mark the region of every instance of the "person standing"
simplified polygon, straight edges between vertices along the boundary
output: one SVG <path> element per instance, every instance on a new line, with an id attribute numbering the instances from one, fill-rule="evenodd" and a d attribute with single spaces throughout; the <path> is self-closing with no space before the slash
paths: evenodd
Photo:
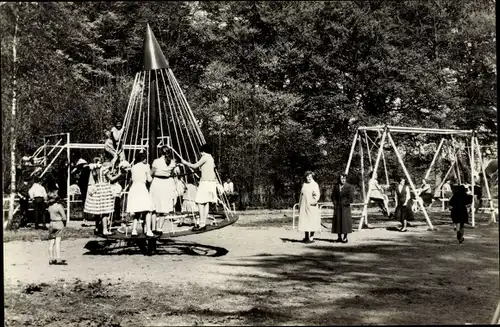
<path id="1" fill-rule="evenodd" d="M 299 207 L 298 230 L 306 233 L 303 241 L 306 243 L 314 243 L 314 233 L 321 230 L 321 221 L 320 212 L 318 206 L 318 201 L 320 197 L 320 190 L 318 184 L 313 180 L 314 174 L 312 171 L 307 171 L 304 176 L 305 181 L 301 190 L 299 203 Z"/>
<path id="2" fill-rule="evenodd" d="M 235 191 L 234 189 L 234 185 L 230 178 L 227 178 L 226 182 L 223 184 L 224 192 L 226 193 L 229 203 L 231 206 L 234 211 L 235 209 L 235 203 L 238 195 Z"/>
<path id="3" fill-rule="evenodd" d="M 41 228 L 46 230 L 45 212 L 46 208 L 45 206 L 45 202 L 47 198 L 47 194 L 46 190 L 40 183 L 40 177 L 35 175 L 34 179 L 34 183 L 27 193 L 29 193 L 29 197 L 33 200 L 34 212 L 35 230 L 40 228 L 39 224 L 42 224 Z"/>
<path id="4" fill-rule="evenodd" d="M 21 226 L 25 226 L 29 221 L 28 217 L 29 213 L 29 197 L 30 199 L 29 191 L 30 187 L 28 182 L 27 180 L 23 180 L 17 191 L 19 198 L 20 212 L 22 216 L 21 222 Z"/>
<path id="5" fill-rule="evenodd" d="M 128 213 L 134 215 L 134 218 L 132 230 L 132 236 L 137 236 L 137 224 L 139 220 L 145 219 L 145 226 L 144 231 L 146 232 L 146 236 L 150 237 L 154 236 L 151 229 L 151 213 L 153 209 L 153 204 L 146 183 L 152 181 L 149 165 L 147 163 L 147 157 L 145 153 L 139 152 L 135 158 L 135 162 L 131 170 L 131 178 L 132 184 L 129 190 L 126 211 Z"/>
<path id="6" fill-rule="evenodd" d="M 206 227 L 206 222 L 208 215 L 209 207 L 210 203 L 217 203 L 217 180 L 215 172 L 215 165 L 214 160 L 211 154 L 212 150 L 208 144 L 204 144 L 200 147 L 201 157 L 198 163 L 192 164 L 181 158 L 181 163 L 193 169 L 200 168 L 201 175 L 196 197 L 195 201 L 198 205 L 199 211 L 199 221 L 192 230 L 195 231 L 204 230 Z"/>
<path id="7" fill-rule="evenodd" d="M 129 163 L 126 161 L 120 161 L 116 175 L 112 176 L 110 172 L 108 172 L 107 177 L 111 185 L 112 192 L 114 197 L 114 211 L 112 215 L 112 222 L 117 223 L 119 222 L 122 223 L 121 206 L 121 202 L 122 192 L 125 186 L 126 177 L 128 172 L 129 167 Z"/>
<path id="8" fill-rule="evenodd" d="M 67 265 L 66 260 L 61 260 L 61 234 L 63 230 L 67 223 L 67 219 L 64 208 L 58 201 L 57 193 L 53 192 L 49 194 L 48 203 L 48 210 L 50 218 L 49 230 L 49 265 Z"/>
<path id="9" fill-rule="evenodd" d="M 467 193 L 466 189 L 464 185 L 460 185 L 455 188 L 455 191 L 449 201 L 450 211 L 451 217 L 454 225 L 454 228 L 457 232 L 457 238 L 460 244 L 464 241 L 464 224 L 468 222 L 468 210 L 467 206 L 472 203 L 472 195 Z"/>
<path id="10" fill-rule="evenodd" d="M 396 205 L 395 212 L 395 218 L 401 222 L 402 226 L 399 232 L 407 232 L 407 220 L 413 220 L 413 212 L 411 209 L 411 197 L 409 188 L 406 184 L 406 180 L 402 177 L 396 189 L 395 196 L 395 201 Z"/>
<path id="11" fill-rule="evenodd" d="M 82 207 L 84 207 L 86 201 L 88 188 L 90 183 L 93 183 L 93 177 L 91 175 L 91 169 L 87 161 L 80 157 L 77 161 L 74 168 L 72 169 L 71 174 L 76 174 L 76 182 L 80 190 L 82 203 Z M 82 227 L 88 227 L 87 220 L 87 213 L 83 211 L 82 215 L 83 215 Z M 91 182 L 91 178 L 92 178 L 92 182 Z"/>
<path id="12" fill-rule="evenodd" d="M 166 145 L 161 148 L 161 156 L 153 161 L 151 169 L 152 181 L 149 191 L 153 205 L 152 222 L 152 227 L 153 233 L 162 233 L 164 220 L 164 216 L 173 212 L 174 212 L 174 206 L 177 199 L 177 193 L 176 184 L 174 180 L 174 175 L 179 174 L 180 172 L 175 159 L 169 154 L 169 149 Z M 158 224 L 156 221 L 158 214 Z"/>
<path id="13" fill-rule="evenodd" d="M 337 242 L 348 243 L 348 236 L 352 231 L 352 224 L 351 209 L 350 205 L 353 201 L 353 187 L 347 183 L 347 175 L 341 173 L 338 184 L 334 185 L 331 198 L 334 205 L 334 213 L 332 227 L 332 233 L 338 234 Z M 345 236 L 341 237 L 342 233 Z"/>
<path id="14" fill-rule="evenodd" d="M 482 186 L 484 183 L 484 178 L 482 174 L 473 178 L 475 178 L 474 192 L 474 196 L 476 197 L 475 211 L 477 214 L 482 207 Z"/>
<path id="15" fill-rule="evenodd" d="M 229 195 L 231 195 L 234 191 L 234 185 L 230 178 L 227 178 L 223 185 L 224 189 L 224 192 Z"/>
<path id="16" fill-rule="evenodd" d="M 197 186 L 195 185 L 195 181 L 194 177 L 190 174 L 186 176 L 186 187 L 183 196 L 183 201 L 182 208 L 181 212 L 186 213 L 194 213 L 198 212 L 198 208 L 195 201 L 197 192 Z"/>
<path id="17" fill-rule="evenodd" d="M 86 200 L 84 207 L 84 212 L 96 216 L 96 232 L 100 232 L 102 231 L 103 235 L 109 235 L 113 234 L 108 229 L 108 218 L 114 211 L 114 197 L 110 182 L 110 177 L 111 165 L 108 160 L 102 164 L 98 163 L 91 165 L 92 173 L 92 183 L 88 188 Z"/>

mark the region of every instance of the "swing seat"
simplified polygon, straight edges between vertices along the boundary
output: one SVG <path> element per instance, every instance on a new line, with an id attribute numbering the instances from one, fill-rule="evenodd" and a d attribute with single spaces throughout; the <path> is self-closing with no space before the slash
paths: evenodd
<path id="1" fill-rule="evenodd" d="M 441 207 L 444 212 L 445 209 L 445 205 L 448 201 L 449 203 L 449 198 L 445 198 L 444 197 L 440 198 L 434 199 L 433 200 L 430 205 L 426 208 L 430 209 L 434 203 L 434 202 L 439 201 L 441 202 Z"/>

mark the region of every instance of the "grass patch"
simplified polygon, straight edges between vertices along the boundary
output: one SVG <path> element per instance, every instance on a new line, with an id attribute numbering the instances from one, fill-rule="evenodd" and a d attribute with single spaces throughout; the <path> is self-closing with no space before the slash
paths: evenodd
<path id="1" fill-rule="evenodd" d="M 292 222 L 292 217 L 288 217 L 278 218 L 265 218 L 247 221 L 242 220 L 242 221 L 238 220 L 235 224 L 235 226 L 248 227 L 282 227 L 291 226 Z"/>
<path id="2" fill-rule="evenodd" d="M 259 307 L 242 303 L 236 305 L 228 303 L 241 302 L 241 296 L 228 294 L 225 290 L 209 289 L 190 284 L 163 287 L 152 283 L 129 284 L 125 283 L 109 283 L 99 280 L 85 283 L 78 279 L 72 282 L 62 282 L 51 284 L 30 284 L 19 288 L 6 290 L 5 295 L 5 326 L 31 325 L 42 326 L 50 325 L 57 326 L 98 326 L 109 327 L 159 325 L 236 324 L 272 324 L 273 322 L 287 320 L 286 315 L 270 308 Z"/>

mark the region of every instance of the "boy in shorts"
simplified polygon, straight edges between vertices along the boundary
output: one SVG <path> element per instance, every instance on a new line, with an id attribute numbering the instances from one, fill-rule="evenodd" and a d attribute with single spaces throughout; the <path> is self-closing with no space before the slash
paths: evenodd
<path id="1" fill-rule="evenodd" d="M 58 202 L 58 198 L 57 193 L 49 193 L 48 200 L 48 210 L 50 217 L 50 222 L 48 230 L 49 234 L 49 265 L 67 265 L 66 260 L 61 260 L 61 251 L 60 247 L 61 241 L 61 234 L 67 223 L 67 219 L 65 214 L 64 207 Z"/>

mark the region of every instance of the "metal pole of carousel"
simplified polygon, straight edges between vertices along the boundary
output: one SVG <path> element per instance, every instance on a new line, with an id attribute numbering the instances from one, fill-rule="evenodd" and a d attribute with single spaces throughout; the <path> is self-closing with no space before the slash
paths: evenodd
<path id="1" fill-rule="evenodd" d="M 157 115 L 157 111 L 160 107 L 160 103 L 158 103 L 157 76 L 157 70 L 164 69 L 168 69 L 169 65 L 167 60 L 160 48 L 160 47 L 148 23 L 144 43 L 143 71 L 149 71 L 150 75 L 148 98 L 148 162 L 151 165 L 156 156 L 158 140 L 157 135 L 157 127 L 158 123 Z M 148 239 L 148 254 L 151 254 L 156 248 L 156 239 Z"/>

